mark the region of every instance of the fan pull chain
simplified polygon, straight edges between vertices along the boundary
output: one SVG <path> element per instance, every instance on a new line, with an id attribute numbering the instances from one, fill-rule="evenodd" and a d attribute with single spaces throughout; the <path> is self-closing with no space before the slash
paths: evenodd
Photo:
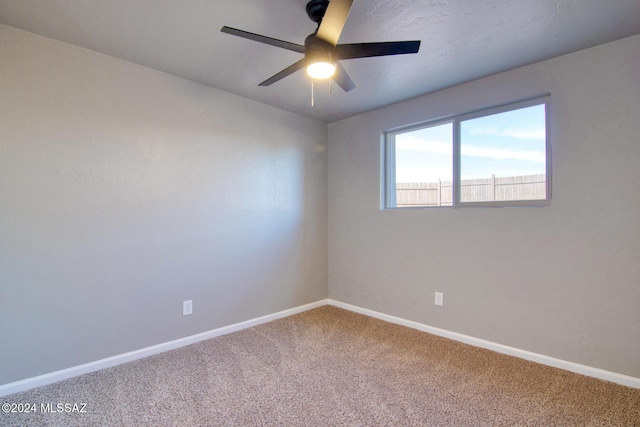
<path id="1" fill-rule="evenodd" d="M 314 107 L 314 81 L 312 78 L 311 83 L 311 106 Z"/>
<path id="2" fill-rule="evenodd" d="M 333 79 L 330 76 L 329 78 L 329 94 L 331 94 L 332 84 Z M 329 53 L 329 59 L 331 62 L 331 53 Z"/>

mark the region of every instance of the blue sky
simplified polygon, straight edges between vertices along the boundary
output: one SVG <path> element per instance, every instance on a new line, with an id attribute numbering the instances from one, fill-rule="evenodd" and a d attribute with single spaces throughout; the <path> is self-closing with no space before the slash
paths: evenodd
<path id="1" fill-rule="evenodd" d="M 537 105 L 531 107 L 478 118 L 461 122 L 461 167 L 462 179 L 489 177 L 493 174 L 497 176 L 510 176 L 545 173 L 545 105 Z M 452 123 L 439 125 L 396 135 L 396 182 L 433 182 L 439 179 L 447 181 L 452 179 Z"/>

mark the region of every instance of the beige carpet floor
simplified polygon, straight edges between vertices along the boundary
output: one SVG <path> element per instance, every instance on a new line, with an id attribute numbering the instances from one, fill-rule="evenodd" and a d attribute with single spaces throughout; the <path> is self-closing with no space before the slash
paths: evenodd
<path id="1" fill-rule="evenodd" d="M 0 425 L 59 426 L 394 426 L 640 426 L 640 390 L 626 387 L 502 355 L 329 306 L 314 310 L 140 360 L 21 393 L 0 398 L 0 403 L 69 403 L 86 404 L 84 413 L 44 413 L 0 414 Z"/>

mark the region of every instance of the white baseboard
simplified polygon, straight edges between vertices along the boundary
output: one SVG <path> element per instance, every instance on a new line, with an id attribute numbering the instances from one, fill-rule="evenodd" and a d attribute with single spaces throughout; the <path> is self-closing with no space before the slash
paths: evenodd
<path id="1" fill-rule="evenodd" d="M 372 317 L 471 345 L 584 375 L 601 379 L 634 388 L 640 389 L 640 379 L 539 354 L 449 331 L 352 305 L 329 299 L 325 299 L 301 306 L 190 336 L 111 357 L 7 384 L 0 385 L 0 397 L 24 391 L 53 383 L 84 374 L 96 371 L 182 347 L 219 336 L 238 331 L 326 305 L 330 305 Z"/>
<path id="2" fill-rule="evenodd" d="M 84 374 L 111 367 L 189 345 L 202 341 L 248 328 L 323 306 L 328 304 L 328 300 L 325 299 L 257 318 L 223 327 L 164 343 L 88 363 L 6 384 L 0 386 L 0 397 L 28 390 L 34 388 L 50 384 Z"/>
<path id="3" fill-rule="evenodd" d="M 488 341 L 434 327 L 352 305 L 329 299 L 328 304 L 351 311 L 418 330 L 478 347 L 494 351 L 538 363 L 584 375 L 612 382 L 633 388 L 640 389 L 640 378 L 633 377 L 551 357 Z"/>

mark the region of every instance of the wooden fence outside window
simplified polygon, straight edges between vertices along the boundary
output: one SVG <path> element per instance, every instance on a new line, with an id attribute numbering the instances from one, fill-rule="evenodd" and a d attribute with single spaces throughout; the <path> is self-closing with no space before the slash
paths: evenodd
<path id="1" fill-rule="evenodd" d="M 503 177 L 494 177 L 462 180 L 460 198 L 462 202 L 497 201 L 520 200 L 535 200 L 546 199 L 546 174 L 530 175 Z M 423 183 L 396 183 L 396 207 L 445 206 L 452 206 L 452 181 L 438 181 Z"/>

